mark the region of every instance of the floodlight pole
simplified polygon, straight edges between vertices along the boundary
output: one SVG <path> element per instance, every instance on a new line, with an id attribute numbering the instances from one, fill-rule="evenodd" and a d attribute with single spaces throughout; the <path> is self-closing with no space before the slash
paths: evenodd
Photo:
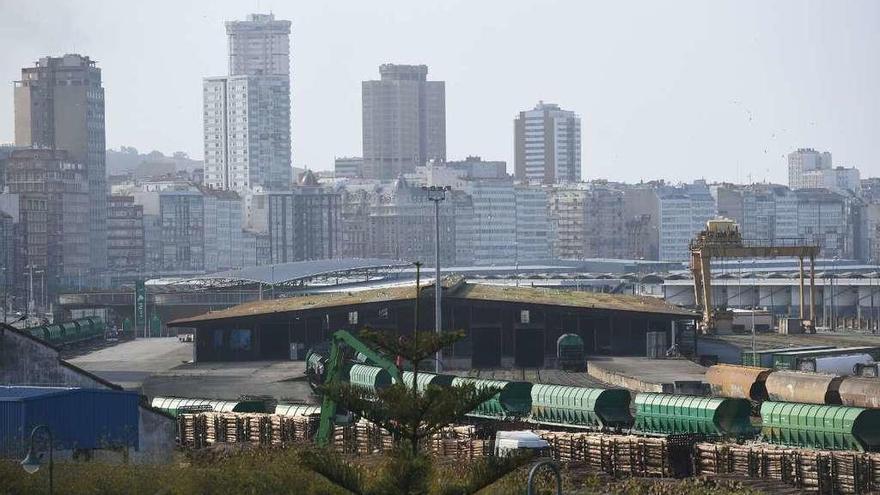
<path id="1" fill-rule="evenodd" d="M 435 231 L 435 332 L 439 335 L 442 330 L 442 320 L 441 305 L 442 285 L 440 263 L 440 226 L 439 205 L 441 201 L 445 200 L 445 194 L 449 187 L 431 186 L 423 186 L 423 190 L 427 192 L 428 199 L 434 203 Z M 435 358 L 435 372 L 440 373 L 442 370 L 442 349 L 437 351 Z"/>

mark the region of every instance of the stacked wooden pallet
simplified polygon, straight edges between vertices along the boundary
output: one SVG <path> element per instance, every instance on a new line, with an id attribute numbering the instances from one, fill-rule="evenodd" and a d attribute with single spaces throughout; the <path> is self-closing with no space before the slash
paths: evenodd
<path id="1" fill-rule="evenodd" d="M 271 415 L 268 418 L 268 443 L 275 446 L 279 446 L 311 440 L 314 436 L 317 430 L 319 420 L 317 416 L 293 416 Z"/>
<path id="2" fill-rule="evenodd" d="M 804 490 L 822 493 L 870 493 L 880 490 L 880 454 L 873 454 L 845 451 L 828 451 L 798 448 L 790 448 L 760 443 L 742 445 L 701 443 L 695 446 L 695 468 L 698 474 L 708 474 L 719 475 L 732 474 L 743 477 L 783 481 Z"/>
<path id="3" fill-rule="evenodd" d="M 602 471 L 614 476 L 665 477 L 682 476 L 681 459 L 673 459 L 669 446 L 669 440 L 664 437 L 644 437 L 632 435 L 621 435 L 585 432 L 568 432 L 538 431 L 537 433 L 549 443 L 552 457 L 564 461 L 577 461 L 585 463 L 590 468 Z"/>
<path id="4" fill-rule="evenodd" d="M 201 448 L 207 446 L 206 432 L 207 424 L 206 417 L 201 414 L 183 414 L 178 416 L 178 429 L 180 442 L 182 446 L 195 449 Z"/>

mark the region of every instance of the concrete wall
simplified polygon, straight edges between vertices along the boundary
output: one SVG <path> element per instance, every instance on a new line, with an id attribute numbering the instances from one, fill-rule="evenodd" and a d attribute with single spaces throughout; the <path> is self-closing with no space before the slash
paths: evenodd
<path id="1" fill-rule="evenodd" d="M 140 407 L 139 416 L 139 439 L 140 447 L 138 451 L 130 453 L 130 459 L 138 463 L 152 463 L 157 464 L 170 462 L 170 455 L 176 447 L 176 422 L 165 415 L 144 407 Z"/>
<path id="2" fill-rule="evenodd" d="M 0 383 L 12 385 L 23 385 L 66 386 L 94 388 L 113 388 L 106 383 L 74 367 L 65 366 L 60 359 L 57 350 L 43 343 L 17 332 L 8 330 L 0 327 Z"/>
<path id="3" fill-rule="evenodd" d="M 57 350 L 37 340 L 16 331 L 0 326 L 0 384 L 9 385 L 25 385 L 64 386 L 90 388 L 113 389 L 118 387 L 61 360 Z M 139 451 L 130 450 L 127 455 L 117 451 L 98 452 L 93 458 L 113 462 L 121 462 L 127 457 L 131 462 L 154 463 L 171 462 L 171 455 L 176 445 L 176 423 L 174 419 L 148 408 L 139 406 Z"/>

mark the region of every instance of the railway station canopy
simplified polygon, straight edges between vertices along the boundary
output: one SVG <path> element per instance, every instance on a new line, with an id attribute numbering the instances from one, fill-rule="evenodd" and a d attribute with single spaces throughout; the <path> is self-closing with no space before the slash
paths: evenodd
<path id="1" fill-rule="evenodd" d="M 268 265 L 256 266 L 202 275 L 176 281 L 173 285 L 199 286 L 205 288 L 229 288 L 262 285 L 289 286 L 321 279 L 353 277 L 366 273 L 408 267 L 411 263 L 395 260 L 371 258 L 345 258 L 337 259 L 301 261 Z"/>

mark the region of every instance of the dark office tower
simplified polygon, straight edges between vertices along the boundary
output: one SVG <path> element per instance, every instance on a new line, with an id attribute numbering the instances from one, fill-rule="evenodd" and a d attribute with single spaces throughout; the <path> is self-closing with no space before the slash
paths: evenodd
<path id="1" fill-rule="evenodd" d="M 380 66 L 381 80 L 362 82 L 363 126 L 363 172 L 365 178 L 388 180 L 396 178 L 400 173 L 409 172 L 431 160 L 445 161 L 446 154 L 445 127 L 445 81 L 426 81 L 428 69 L 426 65 L 403 65 L 385 64 Z"/>
<path id="2" fill-rule="evenodd" d="M 64 150 L 71 161 L 82 164 L 88 181 L 89 201 L 89 239 L 90 267 L 93 272 L 105 271 L 107 267 L 107 190 L 105 166 L 105 124 L 104 91 L 101 81 L 101 71 L 89 57 L 73 54 L 67 54 L 61 57 L 45 57 L 36 62 L 36 66 L 23 68 L 20 81 L 16 81 L 14 90 L 15 128 L 16 146 Z"/>

